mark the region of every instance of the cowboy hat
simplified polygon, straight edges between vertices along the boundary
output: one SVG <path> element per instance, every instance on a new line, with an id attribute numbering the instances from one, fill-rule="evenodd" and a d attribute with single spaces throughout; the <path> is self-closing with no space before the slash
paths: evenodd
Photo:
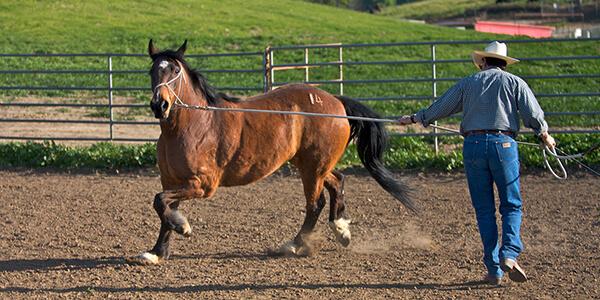
<path id="1" fill-rule="evenodd" d="M 507 47 L 505 43 L 501 43 L 497 41 L 494 41 L 487 45 L 484 51 L 474 51 L 472 54 L 472 58 L 475 65 L 479 68 L 483 65 L 483 59 L 486 57 L 491 57 L 503 60 L 507 63 L 507 65 L 513 64 L 519 62 L 519 60 L 507 56 Z"/>

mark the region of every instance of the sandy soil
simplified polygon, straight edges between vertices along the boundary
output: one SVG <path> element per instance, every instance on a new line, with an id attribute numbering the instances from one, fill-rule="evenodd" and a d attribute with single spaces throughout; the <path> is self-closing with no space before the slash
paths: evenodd
<path id="1" fill-rule="evenodd" d="M 276 175 L 249 186 L 220 189 L 212 199 L 187 201 L 182 207 L 195 231 L 191 238 L 175 237 L 172 243 L 173 258 L 158 266 L 128 265 L 123 258 L 139 254 L 153 245 L 160 224 L 151 206 L 152 197 L 160 188 L 158 175 L 151 172 L 115 175 L 49 172 L 21 170 L 2 170 L 0 174 L 0 298 L 20 299 L 45 298 L 132 298 L 136 299 L 207 298 L 218 299 L 241 298 L 303 298 L 360 299 L 377 298 L 423 299 L 458 298 L 587 299 L 600 297 L 600 180 L 583 175 L 561 182 L 548 176 L 528 175 L 521 178 L 525 203 L 523 237 L 526 248 L 519 260 L 532 280 L 523 284 L 512 283 L 506 279 L 501 287 L 492 287 L 478 283 L 484 274 L 478 233 L 463 175 L 437 175 L 409 174 L 400 176 L 416 190 L 415 196 L 422 208 L 422 216 L 414 216 L 387 194 L 369 177 L 350 174 L 346 183 L 346 197 L 352 224 L 353 241 L 348 249 L 337 244 L 326 223 L 328 213 L 325 209 L 317 226 L 319 250 L 310 257 L 277 257 L 267 254 L 293 237 L 300 226 L 304 213 L 300 180 L 293 176 Z"/>

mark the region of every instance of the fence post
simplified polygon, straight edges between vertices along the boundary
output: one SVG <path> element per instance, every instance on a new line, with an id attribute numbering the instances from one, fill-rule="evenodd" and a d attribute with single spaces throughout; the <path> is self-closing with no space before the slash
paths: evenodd
<path id="1" fill-rule="evenodd" d="M 274 54 L 272 49 L 269 49 L 269 68 L 270 78 L 269 89 L 272 90 L 273 88 L 273 83 L 275 82 L 274 75 L 274 70 L 273 66 L 274 62 Z"/>
<path id="2" fill-rule="evenodd" d="M 113 81 L 112 62 L 112 58 L 109 54 L 108 59 L 108 93 L 109 115 L 109 131 L 110 139 L 112 142 L 113 138 Z"/>
<path id="3" fill-rule="evenodd" d="M 344 95 L 344 91 L 343 78 L 344 80 L 343 71 L 343 49 L 341 44 L 340 43 L 339 50 L 339 63 L 340 61 L 339 68 L 339 78 L 340 82 L 339 85 L 340 91 L 340 95 Z"/>
<path id="4" fill-rule="evenodd" d="M 270 68 L 271 70 L 270 63 L 270 55 L 271 49 L 268 45 L 265 49 L 263 56 L 263 87 L 264 93 L 268 92 L 270 89 L 271 84 L 270 77 Z"/>
<path id="5" fill-rule="evenodd" d="M 437 97 L 437 86 L 436 65 L 435 60 L 436 62 L 436 49 L 435 44 L 431 44 L 431 59 L 432 63 L 431 67 L 432 85 L 432 101 L 435 101 Z M 435 154 L 437 155 L 439 152 L 439 145 L 438 136 L 435 136 L 434 139 Z M 435 134 L 438 132 L 436 128 L 433 128 L 433 133 Z M 437 121 L 436 120 L 433 124 L 437 126 Z"/>
<path id="6" fill-rule="evenodd" d="M 309 69 L 307 65 L 308 65 L 309 59 L 309 50 L 310 49 L 306 48 L 304 50 L 304 59 L 305 69 L 304 67 L 305 73 L 305 82 L 308 82 L 309 80 Z"/>

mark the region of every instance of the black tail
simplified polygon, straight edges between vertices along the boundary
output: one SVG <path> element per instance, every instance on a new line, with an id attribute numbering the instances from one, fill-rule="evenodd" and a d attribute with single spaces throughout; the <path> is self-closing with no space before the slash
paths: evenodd
<path id="1" fill-rule="evenodd" d="M 387 145 L 388 136 L 384 127 L 383 123 L 377 122 L 354 120 L 349 120 L 351 131 L 350 140 L 356 140 L 358 154 L 363 164 L 375 180 L 387 191 L 413 212 L 417 212 L 418 210 L 415 204 L 410 198 L 410 190 L 407 185 L 394 179 L 390 171 L 385 168 L 382 162 L 382 157 Z M 347 116 L 354 116 L 374 118 L 381 118 L 378 114 L 374 112 L 367 107 L 352 99 L 342 96 L 335 96 L 343 103 Z"/>

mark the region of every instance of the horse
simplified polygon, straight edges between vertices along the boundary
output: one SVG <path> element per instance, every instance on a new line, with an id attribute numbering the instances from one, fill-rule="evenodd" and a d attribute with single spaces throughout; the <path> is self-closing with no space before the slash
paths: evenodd
<path id="1" fill-rule="evenodd" d="M 344 198 L 344 174 L 334 169 L 351 141 L 355 140 L 360 159 L 373 178 L 388 192 L 411 210 L 416 210 L 407 185 L 395 179 L 382 163 L 382 156 L 386 146 L 387 136 L 383 124 L 369 121 L 249 112 L 219 112 L 187 108 L 182 106 L 211 106 L 224 108 L 277 110 L 320 113 L 377 118 L 377 114 L 365 106 L 347 97 L 337 96 L 307 84 L 292 84 L 243 100 L 219 92 L 209 84 L 203 75 L 188 66 L 183 56 L 187 48 L 187 40 L 176 50 L 159 51 L 150 39 L 148 46 L 148 53 L 153 62 L 150 72 L 152 93 L 150 105 L 155 117 L 160 120 L 161 133 L 157 143 L 157 157 L 163 191 L 155 194 L 153 206 L 161 222 L 157 240 L 153 248 L 136 257 L 135 261 L 144 264 L 158 264 L 170 257 L 169 240 L 173 231 L 184 236 L 189 236 L 193 230 L 179 208 L 181 202 L 190 199 L 211 197 L 219 187 L 246 185 L 271 175 L 289 161 L 297 169 L 302 181 L 306 203 L 306 214 L 303 224 L 294 239 L 282 246 L 283 252 L 294 255 L 303 255 L 309 247 L 308 241 L 326 201 L 324 189 L 329 193 L 329 225 L 340 245 L 349 246 L 351 239 L 350 222 L 346 214 Z"/>

